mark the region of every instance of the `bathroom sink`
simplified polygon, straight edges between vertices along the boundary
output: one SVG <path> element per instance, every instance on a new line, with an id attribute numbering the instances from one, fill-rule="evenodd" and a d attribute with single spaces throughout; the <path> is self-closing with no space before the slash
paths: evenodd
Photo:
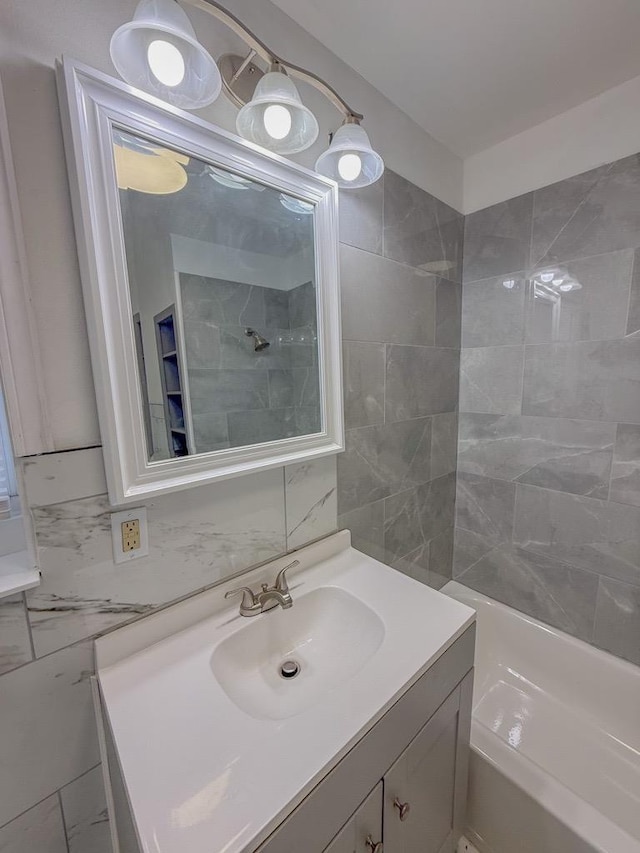
<path id="1" fill-rule="evenodd" d="M 210 659 L 213 673 L 231 700 L 242 710 L 254 717 L 265 719 L 284 719 L 300 713 L 318 701 L 325 692 L 338 689 L 365 665 L 382 643 L 385 632 L 381 619 L 373 610 L 353 595 L 337 587 L 326 586 L 313 590 L 294 600 L 294 606 L 286 610 L 278 608 L 260 616 L 245 619 L 246 625 L 218 645 Z"/>
<path id="2" fill-rule="evenodd" d="M 352 549 L 347 530 L 296 551 L 297 568 L 287 575 L 294 606 L 249 617 L 240 616 L 238 599 L 230 603 L 224 594 L 239 585 L 236 578 L 96 640 L 96 660 L 100 689 L 126 787 L 127 796 L 144 853 L 174 853 L 212 851 L 252 853 L 474 620 L 474 611 Z M 291 559 L 290 554 L 245 574 L 241 581 L 256 591 L 264 583 L 271 584 Z M 280 668 L 291 660 L 293 678 L 281 678 Z"/>

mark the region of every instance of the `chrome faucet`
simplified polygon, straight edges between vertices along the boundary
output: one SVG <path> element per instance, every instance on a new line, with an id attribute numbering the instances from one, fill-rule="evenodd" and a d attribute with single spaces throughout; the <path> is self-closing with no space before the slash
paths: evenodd
<path id="1" fill-rule="evenodd" d="M 242 600 L 240 606 L 240 615 L 247 617 L 254 616 L 271 610 L 278 606 L 287 609 L 293 606 L 293 602 L 286 579 L 286 571 L 299 565 L 299 561 L 295 560 L 283 568 L 277 575 L 274 586 L 270 587 L 264 582 L 261 586 L 261 591 L 255 594 L 250 587 L 242 587 L 231 590 L 224 594 L 226 599 L 238 594 L 242 594 Z"/>

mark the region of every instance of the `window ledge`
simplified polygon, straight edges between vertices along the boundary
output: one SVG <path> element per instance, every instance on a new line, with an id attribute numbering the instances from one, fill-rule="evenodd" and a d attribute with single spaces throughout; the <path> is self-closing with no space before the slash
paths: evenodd
<path id="1" fill-rule="evenodd" d="M 40 573 L 34 566 L 32 560 L 27 551 L 22 551 L 0 557 L 0 599 L 40 585 Z"/>

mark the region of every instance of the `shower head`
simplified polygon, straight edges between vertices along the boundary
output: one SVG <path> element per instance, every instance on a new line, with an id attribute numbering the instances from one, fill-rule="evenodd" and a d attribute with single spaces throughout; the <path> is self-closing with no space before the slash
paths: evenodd
<path id="1" fill-rule="evenodd" d="M 263 351 L 270 346 L 270 342 L 263 337 L 257 332 L 251 328 L 246 328 L 245 333 L 246 336 L 254 338 L 254 350 L 257 352 Z"/>

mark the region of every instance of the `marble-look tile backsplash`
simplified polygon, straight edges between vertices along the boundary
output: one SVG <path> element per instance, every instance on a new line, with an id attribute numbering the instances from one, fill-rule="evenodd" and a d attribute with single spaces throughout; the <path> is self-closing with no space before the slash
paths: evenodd
<path id="1" fill-rule="evenodd" d="M 633 156 L 478 212 L 466 218 L 464 268 L 457 505 L 454 574 L 462 582 L 635 663 L 640 663 L 640 308 L 640 156 Z M 534 284 L 534 270 L 551 265 L 560 268 L 580 286 L 550 298 Z"/>

